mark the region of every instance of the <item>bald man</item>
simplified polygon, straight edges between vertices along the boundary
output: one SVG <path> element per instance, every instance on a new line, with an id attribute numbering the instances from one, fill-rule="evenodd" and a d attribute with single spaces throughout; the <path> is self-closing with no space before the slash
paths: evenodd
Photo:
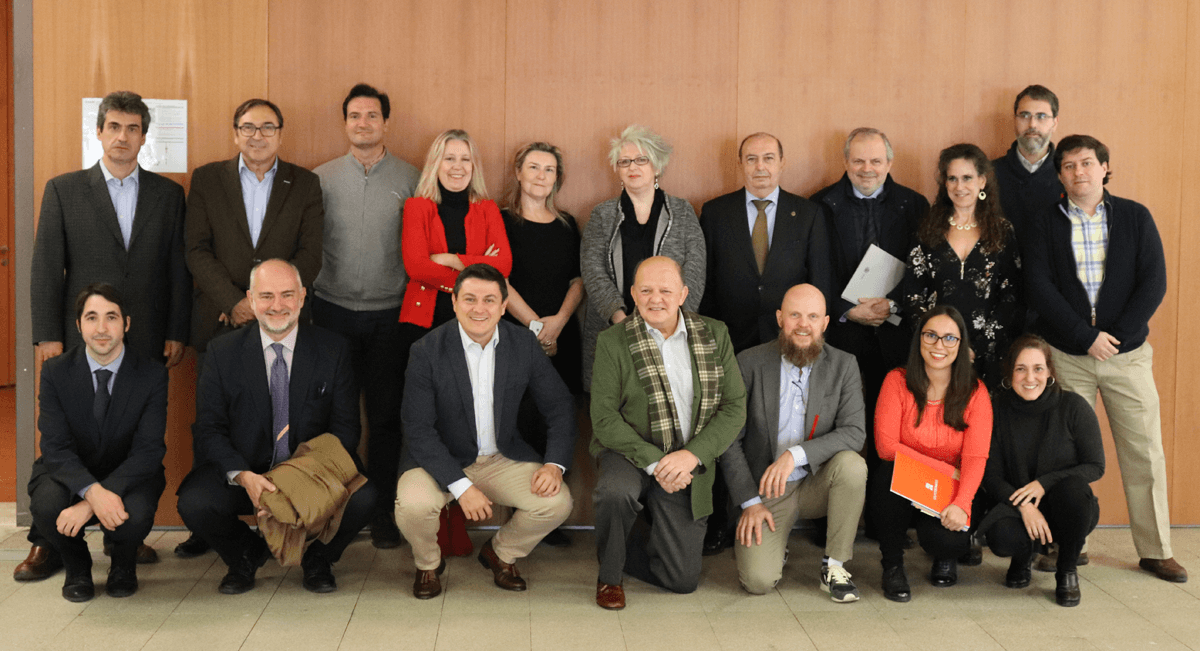
<path id="1" fill-rule="evenodd" d="M 688 295 L 679 265 L 668 257 L 651 257 L 639 265 L 631 290 L 638 311 L 631 317 L 599 334 L 593 373 L 591 410 L 594 435 L 590 450 L 599 464 L 599 475 L 593 495 L 599 569 L 596 603 L 606 609 L 624 609 L 623 573 L 677 593 L 692 593 L 698 586 L 706 521 L 712 510 L 712 487 L 716 472 L 715 461 L 736 437 L 745 422 L 745 392 L 728 331 L 722 322 L 681 309 Z M 630 536 L 643 499 L 651 517 L 648 535 Z"/>
<path id="2" fill-rule="evenodd" d="M 743 351 L 736 357 L 747 392 L 748 413 L 745 429 L 722 456 L 720 465 L 735 503 L 743 508 L 736 530 L 735 556 L 742 587 L 752 594 L 765 594 L 781 580 L 789 535 L 796 520 L 828 517 L 826 543 L 819 583 L 836 603 L 856 602 L 860 595 L 843 564 L 852 558 L 853 544 L 865 497 L 867 472 L 864 458 L 858 454 L 865 442 L 863 389 L 855 356 L 825 344 L 823 334 L 829 323 L 824 296 L 814 285 L 800 284 L 788 290 L 775 317 L 781 330 L 776 340 Z"/>

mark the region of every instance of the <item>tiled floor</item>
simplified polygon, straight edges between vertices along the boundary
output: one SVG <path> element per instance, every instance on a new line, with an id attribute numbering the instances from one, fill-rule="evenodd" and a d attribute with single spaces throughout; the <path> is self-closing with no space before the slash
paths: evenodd
<path id="1" fill-rule="evenodd" d="M 500 592 L 474 558 L 450 559 L 442 598 L 421 602 L 411 597 L 412 561 L 409 547 L 377 552 L 364 537 L 352 545 L 336 569 L 339 591 L 329 595 L 312 595 L 301 589 L 299 568 L 286 570 L 272 562 L 260 572 L 256 590 L 233 598 L 215 592 L 225 566 L 212 554 L 184 562 L 170 554 L 183 532 L 154 532 L 148 541 L 160 551 L 161 563 L 139 568 L 140 592 L 131 598 L 116 601 L 101 594 L 88 604 L 71 604 L 60 597 L 62 575 L 35 584 L 19 584 L 7 578 L 28 549 L 23 530 L 13 526 L 13 504 L 0 504 L 0 649 L 206 650 L 405 649 L 542 649 L 567 651 L 574 649 L 798 650 L 985 649 L 1200 649 L 1200 577 L 1185 585 L 1164 583 L 1139 570 L 1127 529 L 1103 529 L 1091 537 L 1091 564 L 1081 569 L 1083 605 L 1069 610 L 1053 604 L 1053 575 L 1036 573 L 1033 586 L 1016 592 L 1001 585 L 1007 563 L 986 553 L 983 567 L 961 569 L 959 586 L 936 590 L 923 580 L 929 563 L 920 552 L 910 552 L 908 566 L 915 593 L 911 604 L 895 604 L 881 597 L 878 549 L 861 540 L 850 568 L 864 596 L 860 603 L 834 604 L 816 586 L 819 551 L 798 535 L 792 538 L 791 559 L 778 590 L 755 598 L 740 591 L 731 553 L 706 560 L 700 591 L 690 595 L 671 595 L 631 579 L 627 580 L 628 609 L 619 613 L 600 610 L 592 601 L 596 567 L 591 532 L 573 532 L 574 544 L 566 549 L 539 548 L 519 565 L 531 588 L 525 593 Z M 1200 574 L 1200 528 L 1173 530 L 1176 558 Z M 108 562 L 98 551 L 99 538 L 91 534 L 95 560 L 94 576 L 101 591 Z M 489 534 L 475 532 L 477 546 Z"/>

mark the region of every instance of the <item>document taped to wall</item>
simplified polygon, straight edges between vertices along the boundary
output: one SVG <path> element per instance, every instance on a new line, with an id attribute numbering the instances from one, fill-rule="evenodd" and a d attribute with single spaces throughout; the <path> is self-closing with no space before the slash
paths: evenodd
<path id="1" fill-rule="evenodd" d="M 155 99 L 143 99 L 149 110 L 151 118 L 145 141 L 139 153 L 138 162 L 141 168 L 158 173 L 187 173 L 187 100 Z M 104 153 L 97 135 L 97 113 L 103 98 L 82 98 L 82 169 L 93 167 Z"/>

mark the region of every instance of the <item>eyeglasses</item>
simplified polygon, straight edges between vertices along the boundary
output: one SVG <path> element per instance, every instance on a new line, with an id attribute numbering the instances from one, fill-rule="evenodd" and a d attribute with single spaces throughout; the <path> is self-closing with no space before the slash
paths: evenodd
<path id="1" fill-rule="evenodd" d="M 1028 120 L 1032 119 L 1041 122 L 1047 121 L 1053 119 L 1052 115 L 1043 112 L 1039 112 L 1035 114 L 1027 111 L 1023 111 L 1016 114 L 1016 116 L 1024 120 Z"/>
<path id="2" fill-rule="evenodd" d="M 956 348 L 960 341 L 960 337 L 950 334 L 940 336 L 934 332 L 926 330 L 921 333 L 922 341 L 927 344 L 933 347 L 940 339 L 946 348 Z"/>
<path id="3" fill-rule="evenodd" d="M 237 127 L 237 131 L 243 136 L 248 138 L 254 136 L 256 132 L 260 132 L 262 136 L 268 138 L 274 136 L 282 127 L 269 123 L 257 127 L 250 123 L 245 123 Z"/>
<path id="4" fill-rule="evenodd" d="M 616 165 L 621 168 L 626 168 L 630 166 L 630 164 L 635 164 L 639 166 L 644 166 L 649 164 L 650 160 L 647 156 L 638 156 L 640 157 L 629 159 L 631 158 L 619 159 L 616 163 Z"/>

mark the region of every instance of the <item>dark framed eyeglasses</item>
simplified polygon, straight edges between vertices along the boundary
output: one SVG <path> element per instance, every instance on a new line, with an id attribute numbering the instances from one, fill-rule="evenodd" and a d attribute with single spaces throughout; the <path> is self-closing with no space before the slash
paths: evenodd
<path id="1" fill-rule="evenodd" d="M 615 164 L 621 168 L 626 168 L 630 166 L 630 164 L 635 164 L 639 166 L 644 166 L 650 163 L 650 159 L 646 156 L 640 156 L 632 159 L 628 158 L 620 159 Z"/>
<path id="2" fill-rule="evenodd" d="M 957 336 L 952 334 L 939 335 L 932 331 L 927 330 L 921 332 L 922 341 L 930 346 L 935 345 L 940 339 L 946 348 L 953 348 L 957 347 L 961 339 Z"/>
<path id="3" fill-rule="evenodd" d="M 237 127 L 238 132 L 243 136 L 248 138 L 254 136 L 257 131 L 264 137 L 273 137 L 282 127 L 269 123 L 260 126 L 256 126 L 250 123 L 245 123 Z"/>

